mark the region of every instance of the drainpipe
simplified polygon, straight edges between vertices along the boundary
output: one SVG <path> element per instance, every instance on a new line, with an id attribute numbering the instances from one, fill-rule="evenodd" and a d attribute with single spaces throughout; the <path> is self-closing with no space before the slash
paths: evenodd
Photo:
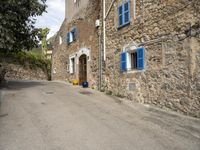
<path id="1" fill-rule="evenodd" d="M 98 76 L 99 79 L 98 90 L 101 91 L 102 83 L 102 45 L 101 38 L 101 34 L 99 31 L 98 35 L 99 41 L 99 78 Z"/>
<path id="2" fill-rule="evenodd" d="M 105 15 L 105 21 L 107 17 L 108 16 L 110 11 L 111 11 L 111 9 L 114 4 L 114 2 L 117 0 L 112 0 L 112 1 Z"/>
<path id="3" fill-rule="evenodd" d="M 105 30 L 106 24 L 106 13 L 105 4 L 105 0 L 103 0 L 103 49 L 104 55 L 103 53 L 104 58 L 103 56 L 105 62 L 106 60 L 106 38 L 105 40 L 106 36 L 106 28 Z"/>

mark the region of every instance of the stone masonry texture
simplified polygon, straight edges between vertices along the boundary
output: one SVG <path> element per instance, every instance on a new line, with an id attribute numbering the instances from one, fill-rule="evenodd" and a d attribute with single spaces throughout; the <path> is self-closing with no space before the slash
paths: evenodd
<path id="1" fill-rule="evenodd" d="M 125 97 L 133 101 L 155 105 L 164 108 L 168 108 L 191 116 L 200 117 L 200 91 L 199 87 L 200 83 L 200 21 L 200 1 L 192 0 L 131 0 L 131 20 L 130 24 L 120 29 L 117 28 L 118 21 L 117 18 L 117 5 L 124 1 L 115 1 L 114 6 L 111 10 L 106 21 L 106 49 L 107 55 L 105 73 L 105 90 L 108 92 L 118 96 Z M 135 71 L 131 73 L 122 73 L 120 70 L 120 55 L 124 46 L 133 42 L 138 44 L 143 43 L 145 50 L 145 67 L 144 71 Z M 134 84 L 134 89 L 130 90 L 128 89 L 130 83 Z M 137 10 L 133 11 L 133 9 L 134 4 Z M 107 3 L 110 4 L 112 0 L 108 0 Z M 156 40 L 153 42 L 146 42 Z"/>
<path id="2" fill-rule="evenodd" d="M 111 8 L 106 19 L 106 59 L 103 70 L 103 85 L 102 90 L 108 93 L 116 96 L 123 97 L 135 102 L 154 105 L 162 108 L 176 111 L 183 114 L 196 117 L 200 117 L 200 14 L 200 1 L 194 0 L 130 0 L 130 12 L 131 20 L 129 25 L 118 29 L 118 6 L 128 0 L 115 0 L 114 4 Z M 98 85 L 99 55 L 98 33 L 103 33 L 102 26 L 98 29 L 95 28 L 95 20 L 99 18 L 102 23 L 102 1 L 90 0 L 87 7 L 83 12 L 85 16 L 80 18 L 76 16 L 73 21 L 69 22 L 65 19 L 57 36 L 53 58 L 53 68 L 57 71 L 52 76 L 54 80 L 66 80 L 70 81 L 74 79 L 78 78 L 78 74 L 70 75 L 68 71 L 69 55 L 84 47 L 91 49 L 91 58 L 88 69 L 88 80 L 95 89 Z M 120 65 L 120 55 L 124 47 L 134 43 L 145 47 L 145 69 L 141 71 L 136 70 L 129 72 L 121 72 Z M 66 43 L 66 37 L 67 33 L 73 26 L 77 26 L 77 41 L 68 45 Z M 106 11 L 107 11 L 113 0 L 106 0 Z M 59 46 L 59 36 L 63 36 L 63 43 Z"/>
<path id="3" fill-rule="evenodd" d="M 43 68 L 43 69 L 39 67 L 35 67 L 32 65 L 28 63 L 30 62 L 25 62 L 23 65 L 18 62 L 18 60 L 12 58 L 6 57 L 0 57 L 0 81 L 7 80 L 49 80 L 48 75 L 48 74 L 47 70 Z"/>
<path id="4" fill-rule="evenodd" d="M 90 87 L 95 88 L 97 88 L 98 82 L 98 74 L 97 76 L 98 70 L 98 51 L 99 47 L 98 38 L 99 28 L 98 30 L 95 26 L 95 22 L 99 17 L 99 7 L 100 9 L 99 3 L 100 5 L 99 0 L 91 0 L 86 7 L 80 9 L 81 15 L 77 14 L 72 21 L 68 22 L 66 18 L 62 25 L 57 35 L 55 45 L 55 49 L 53 54 L 52 77 L 53 80 L 66 80 L 70 82 L 71 82 L 76 79 L 77 81 L 79 78 L 79 68 L 77 62 L 76 63 L 76 70 L 74 74 L 70 74 L 69 71 L 69 59 L 70 55 L 78 53 L 81 49 L 86 49 L 90 50 L 90 58 L 88 58 L 87 65 L 87 77 Z M 67 42 L 67 33 L 74 27 L 76 27 L 77 31 L 77 40 L 73 42 L 68 45 Z M 62 37 L 62 44 L 59 44 L 59 37 Z M 76 57 L 76 58 L 78 62 L 78 57 Z"/>

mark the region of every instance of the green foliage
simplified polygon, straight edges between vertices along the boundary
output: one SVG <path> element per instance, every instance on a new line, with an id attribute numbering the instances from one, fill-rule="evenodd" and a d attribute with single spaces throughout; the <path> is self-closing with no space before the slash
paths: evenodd
<path id="1" fill-rule="evenodd" d="M 39 38 L 42 42 L 42 51 L 43 55 L 46 55 L 47 49 L 47 36 L 50 30 L 51 29 L 46 28 L 42 29 L 41 27 L 38 32 L 38 36 Z"/>
<path id="2" fill-rule="evenodd" d="M 46 0 L 1 0 L 0 5 L 0 50 L 3 51 L 11 51 L 25 49 L 29 50 L 30 49 L 36 45 L 37 41 L 37 30 L 34 29 L 34 24 L 36 20 L 35 17 L 40 15 L 44 12 L 46 8 L 46 3 L 45 5 Z"/>
<path id="3" fill-rule="evenodd" d="M 45 72 L 48 74 L 49 81 L 51 78 L 51 61 L 46 58 L 42 55 L 30 52 L 20 51 L 19 52 L 15 51 L 14 52 L 4 53 L 0 52 L 0 57 L 5 58 L 10 58 L 12 59 L 14 63 L 19 64 L 25 67 L 30 67 L 32 69 L 40 68 Z"/>
<path id="4" fill-rule="evenodd" d="M 40 55 L 42 55 L 42 52 L 41 47 L 34 47 L 34 48 L 30 50 L 30 52 Z"/>

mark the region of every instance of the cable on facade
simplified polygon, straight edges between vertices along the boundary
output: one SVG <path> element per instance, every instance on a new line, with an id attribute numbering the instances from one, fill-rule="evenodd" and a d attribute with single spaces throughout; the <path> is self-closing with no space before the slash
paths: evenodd
<path id="1" fill-rule="evenodd" d="M 178 9 L 176 9 L 176 11 L 169 14 L 167 14 L 164 16 L 163 17 L 163 18 L 170 17 L 172 16 L 170 15 L 174 15 L 178 13 L 180 13 L 178 12 L 186 8 L 197 1 L 194 0 L 187 3 L 187 4 L 182 7 Z M 162 20 L 157 20 L 153 22 L 150 24 L 146 24 L 149 22 L 144 22 L 143 27 L 148 26 L 150 26 L 161 21 Z M 135 26 L 124 32 L 125 33 L 126 33 L 134 29 L 137 29 L 135 30 L 139 29 L 140 26 L 136 25 Z M 171 18 L 169 19 L 165 19 L 165 21 L 175 20 L 173 19 L 175 18 Z"/>

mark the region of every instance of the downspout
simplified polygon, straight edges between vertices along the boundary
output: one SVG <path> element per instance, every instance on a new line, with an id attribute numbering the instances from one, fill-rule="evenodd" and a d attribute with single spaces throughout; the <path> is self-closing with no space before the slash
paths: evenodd
<path id="1" fill-rule="evenodd" d="M 101 37 L 101 33 L 102 32 L 98 31 L 99 46 L 99 73 L 98 80 L 99 78 L 98 90 L 101 91 L 102 83 L 102 44 Z"/>
<path id="2" fill-rule="evenodd" d="M 103 57 L 105 62 L 106 60 L 106 28 L 105 30 L 106 26 L 106 10 L 105 6 L 106 8 L 105 4 L 105 0 L 103 0 Z"/>
<path id="3" fill-rule="evenodd" d="M 110 5 L 106 14 L 105 15 L 105 21 L 107 17 L 108 16 L 110 11 L 111 11 L 111 9 L 114 4 L 114 2 L 117 0 L 112 0 L 111 4 Z"/>

